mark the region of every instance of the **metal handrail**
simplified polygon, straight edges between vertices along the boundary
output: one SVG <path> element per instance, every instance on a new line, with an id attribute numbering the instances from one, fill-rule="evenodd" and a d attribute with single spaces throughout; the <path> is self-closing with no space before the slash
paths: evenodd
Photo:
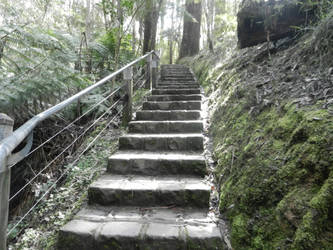
<path id="1" fill-rule="evenodd" d="M 83 90 L 71 97 L 65 100 L 41 113 L 35 116 L 29 120 L 24 124 L 13 132 L 10 136 L 4 139 L 0 143 L 0 162 L 6 159 L 17 146 L 24 141 L 24 140 L 33 130 L 39 123 L 65 108 L 83 96 L 89 93 L 93 90 L 102 85 L 127 69 L 151 55 L 154 54 L 159 58 L 159 57 L 155 51 L 152 51 L 135 60 L 113 73 L 99 81 L 93 85 Z M 0 174 L 6 170 L 5 166 L 0 166 Z"/>
<path id="2" fill-rule="evenodd" d="M 156 79 L 157 69 L 156 64 L 159 59 L 159 55 L 155 51 L 151 51 L 104 78 L 91 86 L 41 113 L 33 117 L 17 129 L 12 134 L 13 121 L 7 116 L 1 113 L 0 122 L 1 120 L 0 129 L 0 156 L 0 250 L 6 249 L 9 202 L 10 178 L 10 169 L 13 165 L 8 164 L 10 163 L 17 162 L 25 158 L 30 151 L 32 143 L 32 131 L 39 123 L 65 108 L 83 96 L 91 92 L 119 74 L 123 72 L 124 76 L 124 80 L 126 87 L 127 104 L 122 108 L 124 116 L 123 119 L 126 123 L 130 121 L 132 116 L 132 107 L 133 75 L 133 65 L 147 58 L 147 70 L 146 74 L 147 78 L 147 83 L 146 88 L 150 89 L 156 85 Z M 26 138 L 29 140 L 24 148 L 20 152 L 13 154 L 12 153 Z M 153 55 L 155 55 L 155 59 L 153 59 Z"/>

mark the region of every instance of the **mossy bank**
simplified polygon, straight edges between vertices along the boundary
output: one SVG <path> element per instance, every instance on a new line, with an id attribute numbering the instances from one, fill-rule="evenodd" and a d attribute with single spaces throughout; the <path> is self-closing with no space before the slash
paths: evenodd
<path id="1" fill-rule="evenodd" d="M 202 53 L 195 58 L 186 58 L 181 62 L 190 65 L 199 78 L 210 98 L 211 125 L 210 130 L 214 143 L 214 154 L 217 164 L 215 175 L 220 194 L 219 208 L 221 213 L 230 222 L 232 245 L 234 249 L 333 249 L 333 162 L 333 62 L 326 59 L 332 55 L 332 50 L 327 47 L 327 43 L 332 44 L 332 38 L 327 39 L 318 31 L 323 26 L 318 26 L 313 33 L 309 33 L 298 39 L 285 39 L 281 44 L 271 48 L 268 54 L 266 45 L 240 50 L 235 49 L 230 55 L 226 55 L 223 45 L 215 51 L 215 55 Z"/>

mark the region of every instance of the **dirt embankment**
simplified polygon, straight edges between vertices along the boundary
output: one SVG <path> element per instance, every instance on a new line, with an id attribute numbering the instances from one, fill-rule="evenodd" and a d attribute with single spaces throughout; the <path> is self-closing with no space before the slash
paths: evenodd
<path id="1" fill-rule="evenodd" d="M 231 227 L 231 238 L 234 249 L 333 249 L 333 243 L 333 198 L 333 12 L 312 31 L 292 40 L 288 38 L 271 45 L 267 51 L 267 44 L 241 50 L 235 50 L 226 57 L 224 46 L 214 55 L 202 54 L 193 59 L 186 59 L 182 62 L 190 64 L 210 96 L 211 126 L 210 131 L 214 139 L 214 155 L 218 165 L 215 175 L 219 186 L 220 198 L 219 205 L 221 213 L 228 219 Z"/>

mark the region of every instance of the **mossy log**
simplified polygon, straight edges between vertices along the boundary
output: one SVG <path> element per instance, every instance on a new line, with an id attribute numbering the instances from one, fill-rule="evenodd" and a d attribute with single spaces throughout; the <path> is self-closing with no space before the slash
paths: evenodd
<path id="1" fill-rule="evenodd" d="M 268 1 L 262 1 L 244 0 L 241 5 L 240 10 L 237 15 L 238 25 L 237 31 L 238 37 L 238 45 L 240 48 L 244 48 L 256 45 L 268 41 L 273 41 L 292 35 L 295 31 L 295 27 L 299 27 L 307 24 L 314 19 L 315 7 L 311 6 L 307 7 L 305 3 L 303 5 L 304 0 L 298 1 L 289 0 L 285 1 L 276 1 L 272 0 Z"/>

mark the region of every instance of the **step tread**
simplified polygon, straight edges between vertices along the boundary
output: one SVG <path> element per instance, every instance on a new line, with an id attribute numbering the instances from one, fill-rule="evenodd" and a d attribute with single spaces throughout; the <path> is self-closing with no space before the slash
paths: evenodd
<path id="1" fill-rule="evenodd" d="M 177 89 L 171 88 L 169 89 L 153 89 L 152 92 L 153 95 L 170 94 L 177 94 L 175 95 L 182 94 L 200 94 L 202 90 L 194 88 L 193 89 L 189 88 L 181 88 Z"/>
<path id="2" fill-rule="evenodd" d="M 130 138 L 157 138 L 155 139 L 162 138 L 187 138 L 198 137 L 203 138 L 203 135 L 200 133 L 190 133 L 186 134 L 182 133 L 178 133 L 160 134 L 151 134 L 133 133 L 129 133 L 120 137 L 121 138 L 125 138 L 123 137 Z"/>
<path id="3" fill-rule="evenodd" d="M 184 152 L 184 153 L 163 152 L 152 152 L 148 151 L 143 153 L 142 151 L 119 151 L 117 152 L 108 158 L 111 159 L 124 159 L 128 160 L 135 159 L 141 159 L 162 160 L 192 160 L 205 161 L 205 157 L 204 156 L 197 153 Z"/>
<path id="4" fill-rule="evenodd" d="M 174 207 L 173 206 L 167 207 L 143 207 L 145 208 L 130 206 L 111 206 L 89 205 L 80 211 L 73 219 L 80 220 L 87 220 L 93 222 L 101 222 L 124 221 L 133 222 L 156 223 L 161 223 L 179 225 L 196 225 L 214 223 L 207 209 L 194 208 L 190 208 Z"/>
<path id="5" fill-rule="evenodd" d="M 201 110 L 142 110 L 137 112 L 149 112 L 153 113 L 154 112 L 169 113 L 177 113 L 175 112 L 182 113 L 188 113 L 201 112 Z"/>
<path id="6" fill-rule="evenodd" d="M 183 91 L 189 90 L 192 91 L 195 89 L 191 88 L 187 89 L 185 88 L 186 89 L 180 89 Z M 175 89 L 171 88 L 168 90 L 172 90 L 179 91 L 179 89 Z M 197 89 L 200 90 L 200 88 Z M 164 89 L 163 89 L 161 90 L 166 90 Z M 154 88 L 153 90 L 155 90 Z M 158 90 L 160 90 L 159 88 Z"/>
<path id="7" fill-rule="evenodd" d="M 194 191 L 198 190 L 203 191 L 210 191 L 210 185 L 204 182 L 203 178 L 189 177 L 180 177 L 172 176 L 168 177 L 142 176 L 136 176 L 116 175 L 104 174 L 97 180 L 90 185 L 90 188 L 109 190 L 117 190 L 136 191 L 140 190 L 145 191 L 166 191 L 189 190 Z"/>
<path id="8" fill-rule="evenodd" d="M 92 208 L 92 209 L 83 210 L 76 218 L 64 226 L 60 231 L 60 242 L 61 249 L 103 249 L 107 246 L 111 246 L 115 249 L 190 249 L 195 245 L 201 249 L 227 249 L 218 226 L 201 211 L 190 211 L 185 214 L 180 210 L 170 211 L 170 209 L 164 211 L 159 209 L 154 209 L 144 211 L 134 208 L 121 207 L 113 209 L 110 213 L 105 211 Z M 83 214 L 88 212 L 94 214 L 88 218 Z"/>
<path id="9" fill-rule="evenodd" d="M 147 101 L 143 102 L 143 110 L 201 110 L 201 101 L 193 100 L 189 101 Z"/>
<path id="10" fill-rule="evenodd" d="M 144 110 L 136 112 L 136 119 L 139 120 L 145 121 L 152 120 L 160 120 L 158 121 L 165 120 L 171 120 L 169 121 L 176 120 L 185 120 L 183 119 L 190 120 L 198 120 L 202 119 L 201 114 L 201 110 Z"/>
<path id="11" fill-rule="evenodd" d="M 200 94 L 192 94 L 186 95 L 182 94 L 184 95 L 153 95 L 148 97 L 147 100 L 150 101 L 161 101 L 159 102 L 168 101 L 188 101 L 186 100 L 195 101 L 201 101 L 202 99 L 202 95 Z"/>
<path id="12" fill-rule="evenodd" d="M 175 100 L 177 101 L 145 101 L 144 103 L 162 104 L 166 104 L 181 103 L 187 104 L 188 103 L 201 103 L 201 101 L 199 100 L 189 100 L 179 101 Z"/>
<path id="13" fill-rule="evenodd" d="M 200 120 L 196 120 L 174 121 L 142 121 L 138 120 L 140 121 L 133 121 L 128 124 L 129 128 L 129 133 L 134 133 L 155 134 L 159 134 L 166 133 L 164 134 L 175 133 L 202 133 L 203 129 L 203 122 Z"/>
<path id="14" fill-rule="evenodd" d="M 185 120 L 169 121 L 155 121 L 149 120 L 151 121 L 147 120 L 149 121 L 132 121 L 128 124 L 146 123 L 153 124 L 157 123 L 156 124 L 164 123 L 168 124 L 172 123 L 183 124 L 201 124 L 204 122 L 200 120 Z"/>
<path id="15" fill-rule="evenodd" d="M 156 153 L 149 151 L 126 151 L 120 150 L 120 151 L 110 157 L 109 156 L 107 170 L 109 173 L 121 175 L 126 174 L 153 176 L 175 175 L 180 176 L 197 176 L 204 177 L 206 173 L 206 164 L 204 156 L 197 153 L 196 154 L 184 151 L 183 153 L 174 153 L 165 151 L 161 152 L 157 151 Z"/>

